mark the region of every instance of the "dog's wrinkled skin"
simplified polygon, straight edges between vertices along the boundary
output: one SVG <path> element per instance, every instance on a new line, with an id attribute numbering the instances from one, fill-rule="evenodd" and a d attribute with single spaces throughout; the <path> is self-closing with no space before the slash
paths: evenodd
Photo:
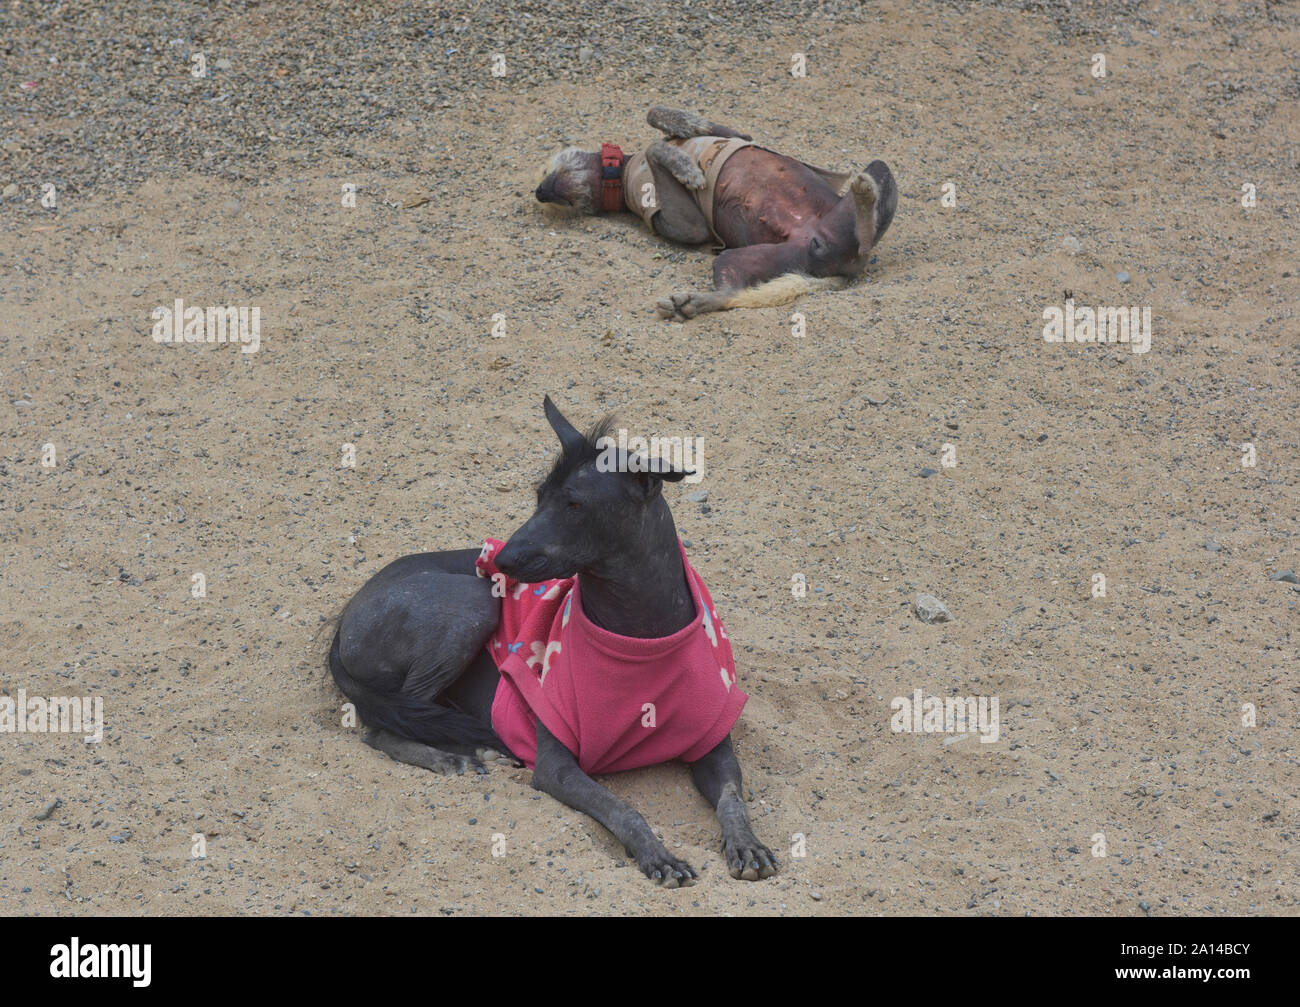
<path id="1" fill-rule="evenodd" d="M 675 293 L 657 302 L 659 316 L 680 321 L 711 311 L 786 304 L 809 291 L 839 288 L 865 271 L 872 250 L 890 225 L 897 206 L 897 186 L 887 165 L 878 159 L 853 175 L 843 193 L 835 192 L 824 177 L 797 160 L 756 146 L 737 150 L 722 166 L 714 193 L 714 227 L 727 248 L 713 261 L 714 290 Z M 663 238 L 686 245 L 699 245 L 713 240 L 708 225 L 691 193 L 706 184 L 698 165 L 679 148 L 659 139 L 645 150 L 660 210 L 653 218 L 653 229 Z M 568 147 L 552 158 L 534 196 L 549 208 L 585 214 L 600 214 L 601 161 L 598 153 Z M 710 136 L 751 138 L 747 135 L 684 110 L 652 107 L 646 121 L 670 139 Z"/>

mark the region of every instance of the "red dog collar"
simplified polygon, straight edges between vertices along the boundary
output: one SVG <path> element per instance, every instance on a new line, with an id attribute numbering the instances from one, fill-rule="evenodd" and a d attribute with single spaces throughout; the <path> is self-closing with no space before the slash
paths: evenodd
<path id="1" fill-rule="evenodd" d="M 602 143 L 601 150 L 602 179 L 601 200 L 601 209 L 605 212 L 612 212 L 622 209 L 623 199 L 622 169 L 624 158 L 620 147 L 611 143 Z"/>

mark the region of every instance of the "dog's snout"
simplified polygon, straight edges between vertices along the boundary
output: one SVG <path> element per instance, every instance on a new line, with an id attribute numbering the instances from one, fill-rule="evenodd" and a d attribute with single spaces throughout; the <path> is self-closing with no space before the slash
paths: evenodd
<path id="1" fill-rule="evenodd" d="M 497 554 L 494 559 L 497 569 L 509 576 L 513 576 L 516 571 L 521 559 L 522 550 L 509 541 Z"/>
<path id="2" fill-rule="evenodd" d="M 544 546 L 540 547 L 529 541 L 514 535 L 497 554 L 495 558 L 497 569 L 513 579 L 530 582 L 530 577 L 535 576 L 540 568 L 546 565 L 548 549 Z"/>

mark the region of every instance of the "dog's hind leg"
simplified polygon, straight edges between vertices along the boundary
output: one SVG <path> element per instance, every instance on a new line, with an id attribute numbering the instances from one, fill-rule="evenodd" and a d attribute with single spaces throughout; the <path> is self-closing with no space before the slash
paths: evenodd
<path id="1" fill-rule="evenodd" d="M 473 570 L 474 550 L 445 554 L 423 554 L 398 560 L 367 582 L 345 609 L 329 655 L 330 673 L 373 735 L 367 741 L 398 760 L 440 772 L 454 771 L 461 765 L 459 756 L 482 758 L 487 750 L 504 753 L 505 747 L 492 730 L 489 712 L 480 701 L 459 711 L 448 704 L 443 695 L 462 676 L 492 663 L 483 650 L 498 621 L 500 607 L 487 580 L 458 570 Z"/>
<path id="2" fill-rule="evenodd" d="M 683 321 L 701 314 L 736 308 L 777 306 L 790 303 L 806 293 L 842 288 L 847 281 L 841 276 L 814 277 L 807 274 L 810 258 L 808 243 L 791 242 L 755 245 L 724 251 L 714 262 L 714 290 L 677 292 L 659 300 L 655 307 L 660 317 L 668 320 Z"/>
<path id="3" fill-rule="evenodd" d="M 853 200 L 858 256 L 865 257 L 880 239 L 891 222 L 897 205 L 897 188 L 891 172 L 884 162 L 878 160 L 872 162 L 866 169 L 857 173 L 850 181 L 846 196 Z"/>
<path id="4" fill-rule="evenodd" d="M 753 139 L 750 135 L 741 133 L 734 129 L 708 120 L 687 110 L 673 109 L 662 106 L 655 106 L 650 108 L 647 114 L 647 123 L 672 139 L 684 139 L 700 136 L 734 137 L 746 140 Z"/>
<path id="5" fill-rule="evenodd" d="M 721 827 L 723 853 L 732 878 L 755 881 L 777 874 L 779 867 L 777 859 L 768 848 L 758 841 L 753 832 L 741 790 L 742 783 L 740 767 L 729 736 L 710 752 L 691 766 L 692 775 L 698 789 L 714 808 Z"/>
<path id="6" fill-rule="evenodd" d="M 388 755 L 396 761 L 426 769 L 441 774 L 463 774 L 466 769 L 473 768 L 479 773 L 486 773 L 487 769 L 476 759 L 464 754 L 448 752 L 423 743 L 402 737 L 387 729 L 377 728 L 368 731 L 363 739 L 366 744 Z"/>

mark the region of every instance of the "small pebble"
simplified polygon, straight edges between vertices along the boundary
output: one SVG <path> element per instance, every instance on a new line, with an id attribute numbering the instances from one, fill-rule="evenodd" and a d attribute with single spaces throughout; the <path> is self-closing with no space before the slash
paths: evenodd
<path id="1" fill-rule="evenodd" d="M 927 624 L 951 621 L 953 617 L 948 608 L 937 598 L 928 594 L 918 594 L 914 602 L 914 610 L 919 618 Z"/>

